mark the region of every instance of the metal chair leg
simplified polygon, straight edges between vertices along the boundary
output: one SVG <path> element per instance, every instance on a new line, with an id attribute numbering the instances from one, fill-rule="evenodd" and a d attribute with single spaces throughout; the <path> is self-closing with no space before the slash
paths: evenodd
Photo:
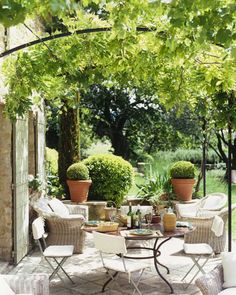
<path id="1" fill-rule="evenodd" d="M 199 272 L 203 272 L 201 273 L 205 274 L 205 272 L 203 268 L 206 264 L 210 258 L 210 256 L 204 259 L 206 260 L 200 265 L 199 262 L 202 257 L 201 255 L 197 258 L 199 259 L 195 259 L 195 257 L 191 257 L 192 260 L 194 264 L 193 265 L 187 273 L 182 280 L 183 281 L 191 271 L 194 267 L 195 266 L 196 266 L 198 270 L 197 271 L 193 276 L 184 289 L 186 290 L 196 277 L 199 273 Z"/>
<path id="2" fill-rule="evenodd" d="M 65 262 L 67 259 L 67 257 L 64 257 L 59 263 L 55 257 L 54 259 L 58 266 L 57 268 L 59 269 L 57 270 L 61 269 L 67 277 L 72 283 L 73 284 L 75 284 L 73 280 L 72 280 L 68 274 L 64 269 L 62 266 Z"/>

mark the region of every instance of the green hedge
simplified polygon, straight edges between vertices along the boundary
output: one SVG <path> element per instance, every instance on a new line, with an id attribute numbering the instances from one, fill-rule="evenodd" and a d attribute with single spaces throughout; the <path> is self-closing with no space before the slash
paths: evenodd
<path id="1" fill-rule="evenodd" d="M 101 155 L 94 155 L 87 158 L 82 162 L 89 168 L 89 174 L 92 180 L 92 185 L 89 194 L 89 200 L 107 200 L 112 201 L 119 207 L 122 203 L 126 194 L 127 194 L 132 185 L 134 176 L 133 171 L 131 164 L 122 158 L 118 156 L 105 154 Z"/>

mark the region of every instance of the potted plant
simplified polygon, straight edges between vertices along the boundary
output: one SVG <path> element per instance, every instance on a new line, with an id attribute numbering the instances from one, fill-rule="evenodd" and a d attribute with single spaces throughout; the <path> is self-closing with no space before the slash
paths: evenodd
<path id="1" fill-rule="evenodd" d="M 82 202 L 86 202 L 87 200 L 89 188 L 92 182 L 90 178 L 89 177 L 89 171 L 87 167 L 83 163 L 79 162 L 71 165 L 67 170 L 67 183 L 69 188 L 71 200 L 73 202 L 81 203 Z"/>
<path id="2" fill-rule="evenodd" d="M 191 162 L 187 161 L 178 161 L 172 165 L 170 169 L 171 183 L 172 183 L 174 192 L 179 199 L 179 200 L 186 201 L 190 201 L 192 198 L 192 192 L 195 181 L 194 177 L 195 175 L 195 170 L 194 166 Z"/>
<path id="3" fill-rule="evenodd" d="M 153 208 L 153 212 L 152 223 L 156 223 L 160 222 L 161 218 L 160 217 L 160 212 L 164 209 L 166 200 L 169 206 L 169 201 L 172 194 L 171 193 L 171 189 L 172 189 L 169 184 L 170 182 L 169 177 L 167 173 L 162 174 L 159 174 L 154 177 L 150 178 L 146 183 L 142 185 L 138 185 L 139 191 L 137 195 L 138 197 L 142 199 L 142 201 L 147 201 Z"/>

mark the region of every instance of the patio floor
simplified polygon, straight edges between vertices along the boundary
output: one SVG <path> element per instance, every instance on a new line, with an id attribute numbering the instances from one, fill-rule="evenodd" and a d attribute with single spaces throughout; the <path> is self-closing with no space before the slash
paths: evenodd
<path id="1" fill-rule="evenodd" d="M 99 254 L 94 248 L 91 234 L 87 234 L 84 254 L 75 255 L 64 264 L 65 268 L 75 283 L 73 286 L 65 277 L 65 285 L 56 277 L 50 282 L 50 295 L 55 295 L 84 294 L 88 295 L 97 294 L 133 294 L 133 287 L 129 284 L 126 276 L 120 275 L 118 279 L 118 284 L 111 283 L 105 293 L 101 293 L 102 285 L 107 280 L 107 276 L 101 265 Z M 174 238 L 163 245 L 162 254 L 159 260 L 170 268 L 170 274 L 167 276 L 165 269 L 160 266 L 160 270 L 171 283 L 174 289 L 175 294 L 184 294 L 188 295 L 197 294 L 201 294 L 197 287 L 193 284 L 189 286 L 187 290 L 185 288 L 186 284 L 182 283 L 181 279 L 187 271 L 192 265 L 191 259 L 183 256 L 174 255 L 182 249 L 183 240 Z M 50 274 L 51 270 L 44 260 L 42 260 L 37 250 L 26 257 L 15 267 L 11 266 L 6 263 L 0 262 L 0 272 L 13 274 L 20 273 L 38 273 L 42 272 Z M 169 287 L 158 276 L 156 272 L 151 259 L 145 261 L 150 264 L 150 268 L 144 272 L 140 285 L 140 289 L 143 294 L 158 295 L 170 294 Z M 209 261 L 205 269 L 207 271 L 211 270 L 221 260 L 218 256 Z"/>

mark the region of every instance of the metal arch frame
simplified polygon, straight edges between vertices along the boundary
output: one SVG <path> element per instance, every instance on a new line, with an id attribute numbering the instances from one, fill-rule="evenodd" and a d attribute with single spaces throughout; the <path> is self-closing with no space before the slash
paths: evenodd
<path id="1" fill-rule="evenodd" d="M 87 34 L 103 32 L 110 32 L 112 29 L 112 27 L 102 27 L 100 28 L 96 28 L 77 30 L 73 33 L 71 32 L 66 32 L 53 35 L 42 38 L 17 46 L 13 48 L 0 53 L 0 58 L 2 58 L 20 50 L 23 49 L 30 47 L 37 44 L 43 43 L 48 41 L 71 36 L 75 34 L 76 35 Z M 136 30 L 138 32 L 151 32 L 156 31 L 156 28 L 150 29 L 152 28 L 142 27 L 137 27 Z M 160 34 L 163 32 L 159 32 Z"/>

